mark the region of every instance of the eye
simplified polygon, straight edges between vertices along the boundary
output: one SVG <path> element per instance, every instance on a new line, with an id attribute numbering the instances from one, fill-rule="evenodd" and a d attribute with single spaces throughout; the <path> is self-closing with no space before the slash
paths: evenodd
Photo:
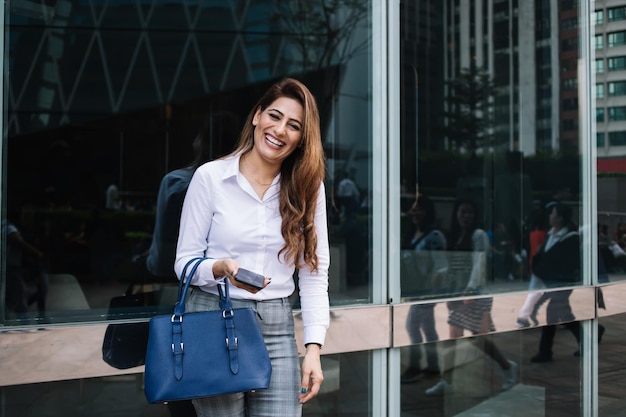
<path id="1" fill-rule="evenodd" d="M 293 130 L 296 131 L 300 131 L 300 127 L 299 125 L 295 123 L 291 123 L 290 125 L 289 123 L 289 127 Z"/>
<path id="2" fill-rule="evenodd" d="M 279 116 L 277 114 L 273 113 L 269 113 L 269 117 L 274 120 L 279 120 Z"/>

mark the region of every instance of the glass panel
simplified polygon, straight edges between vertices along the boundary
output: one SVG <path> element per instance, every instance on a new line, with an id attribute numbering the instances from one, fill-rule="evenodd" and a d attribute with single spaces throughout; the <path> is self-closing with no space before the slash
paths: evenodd
<path id="1" fill-rule="evenodd" d="M 598 320 L 598 331 L 604 328 L 603 336 L 598 348 L 598 416 L 603 417 L 616 417 L 621 415 L 626 405 L 626 400 L 623 394 L 623 383 L 625 375 L 626 365 L 626 358 L 621 350 L 622 347 L 626 341 L 626 336 L 623 331 L 626 323 L 626 314 L 618 314 Z"/>
<path id="2" fill-rule="evenodd" d="M 155 235 L 157 199 L 163 175 L 194 164 L 193 138 L 205 138 L 203 161 L 228 154 L 251 106 L 269 85 L 284 76 L 294 76 L 307 84 L 318 99 L 327 164 L 327 190 L 331 252 L 330 289 L 331 303 L 371 302 L 372 194 L 371 25 L 370 1 L 309 2 L 285 1 L 222 2 L 157 1 L 150 4 L 128 0 L 98 5 L 65 1 L 35 7 L 20 1 L 10 3 L 5 31 L 7 62 L 4 130 L 7 134 L 3 151 L 2 241 L 18 232 L 26 243 L 20 255 L 11 238 L 0 258 L 8 273 L 1 277 L 7 286 L 6 299 L 0 300 L 0 324 L 17 325 L 147 317 L 170 309 L 176 292 L 171 262 L 176 242 L 178 214 L 184 186 L 171 203 L 165 235 Z M 152 243 L 163 243 L 165 271 L 146 264 Z M 129 296 L 118 301 L 140 303 L 140 307 L 108 308 L 127 292 Z"/>
<path id="3" fill-rule="evenodd" d="M 626 107 L 622 106 L 618 107 L 609 107 L 608 109 L 609 121 L 621 121 L 626 120 Z"/>
<path id="4" fill-rule="evenodd" d="M 614 47 L 624 45 L 626 41 L 626 32 L 615 32 L 613 33 L 608 33 L 607 36 L 607 41 L 608 47 Z"/>
<path id="5" fill-rule="evenodd" d="M 604 22 L 604 11 L 602 10 L 598 10 L 593 13 L 593 21 L 596 25 L 603 24 Z"/>
<path id="6" fill-rule="evenodd" d="M 608 133 L 609 137 L 609 145 L 612 146 L 625 146 L 626 144 L 626 131 L 613 131 L 615 132 L 610 132 Z"/>
<path id="7" fill-rule="evenodd" d="M 508 415 L 541 416 L 579 416 L 582 397 L 581 383 L 582 373 L 582 361 L 575 338 L 567 331 L 546 327 L 557 332 L 552 347 L 554 353 L 549 361 L 543 362 L 541 357 L 537 354 L 543 329 L 535 328 L 527 330 L 417 345 L 402 349 L 401 408 L 404 416 L 485 416 Z M 410 372 L 410 366 L 420 360 L 423 367 L 432 362 L 443 372 L 432 372 L 430 367 L 420 374 Z M 576 329 L 580 323 L 571 323 L 572 329 Z"/>
<path id="8" fill-rule="evenodd" d="M 607 60 L 607 70 L 614 71 L 611 75 L 596 73 L 597 82 L 607 82 L 607 98 L 597 98 L 596 107 L 608 107 L 605 122 L 597 125 L 598 135 L 602 134 L 602 151 L 598 150 L 597 167 L 597 187 L 598 261 L 599 281 L 620 281 L 626 278 L 623 273 L 626 269 L 626 255 L 622 255 L 626 247 L 626 222 L 626 205 L 618 196 L 622 194 L 622 190 L 626 184 L 623 177 L 626 168 L 623 149 L 626 144 L 626 133 L 623 128 L 623 122 L 626 118 L 623 98 L 626 94 L 626 78 L 621 74 L 626 67 L 626 57 L 619 54 L 615 56 L 608 56 L 603 52 L 596 52 L 597 58 Z M 623 22 L 626 17 L 626 7 L 622 5 L 617 7 L 609 7 L 605 9 L 608 22 Z M 596 32 L 600 32 L 602 28 L 596 27 Z"/>
<path id="9" fill-rule="evenodd" d="M 596 35 L 595 38 L 595 48 L 598 49 L 602 49 L 604 45 L 603 44 L 603 35 Z"/>
<path id="10" fill-rule="evenodd" d="M 578 70 L 580 29 L 564 31 L 561 25 L 549 22 L 574 22 L 578 17 L 577 7 L 564 7 L 564 2 L 518 2 L 484 3 L 480 8 L 472 2 L 401 2 L 401 174 L 402 200 L 401 249 L 401 292 L 405 298 L 526 290 L 531 285 L 563 286 L 580 283 L 580 251 L 578 226 L 581 222 L 581 118 L 586 117 L 576 88 L 558 88 L 576 80 L 584 87 L 585 74 Z M 562 251 L 568 252 L 567 261 L 554 261 L 553 255 Z M 547 240 L 558 242 L 556 251 L 546 251 Z"/>
<path id="11" fill-rule="evenodd" d="M 196 414 L 185 410 L 192 406 L 190 401 L 175 402 L 167 404 L 148 404 L 143 393 L 143 373 L 96 378 L 4 387 L 0 387 L 0 395 L 2 399 L 2 416 L 7 417 L 19 417 L 41 415 L 56 417 L 110 416 L 115 415 L 130 417 L 191 416 Z M 372 377 L 371 362 L 371 352 L 360 352 L 350 354 L 322 356 L 322 364 L 324 371 L 324 382 L 318 397 L 303 406 L 303 417 L 334 416 L 371 416 Z"/>
<path id="12" fill-rule="evenodd" d="M 618 21 L 626 19 L 626 7 L 622 6 L 620 7 L 615 7 L 607 9 L 608 17 L 608 21 L 611 22 Z"/>
<path id="13" fill-rule="evenodd" d="M 608 58 L 608 65 L 609 71 L 620 71 L 625 69 L 626 67 L 626 57 L 622 56 L 618 57 Z"/>
<path id="14" fill-rule="evenodd" d="M 604 72 L 604 59 L 596 59 L 595 62 L 595 71 L 596 73 L 600 73 Z"/>
<path id="15" fill-rule="evenodd" d="M 609 92 L 609 96 L 619 96 L 626 95 L 626 81 L 617 81 L 613 82 L 609 82 L 608 84 Z M 596 97 L 599 98 L 604 98 L 602 97 Z"/>

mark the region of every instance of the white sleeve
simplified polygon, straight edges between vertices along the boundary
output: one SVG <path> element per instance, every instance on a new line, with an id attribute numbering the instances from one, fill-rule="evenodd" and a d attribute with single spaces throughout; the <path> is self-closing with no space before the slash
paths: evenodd
<path id="1" fill-rule="evenodd" d="M 472 289 L 476 289 L 485 285 L 486 281 L 487 251 L 489 244 L 489 240 L 487 235 L 482 229 L 476 229 L 472 237 L 472 268 L 469 282 L 468 283 L 467 288 Z"/>
<path id="2" fill-rule="evenodd" d="M 175 271 L 180 280 L 185 266 L 192 258 L 205 257 L 207 246 L 207 241 L 211 227 L 213 212 L 210 200 L 211 191 L 208 180 L 208 175 L 198 169 L 194 174 L 188 188 L 182 208 L 178 241 L 177 246 L 175 266 Z M 212 271 L 215 261 L 209 259 L 200 265 L 192 280 L 192 284 L 197 286 L 216 285 L 216 281 Z"/>
<path id="3" fill-rule="evenodd" d="M 326 211 L 326 200 L 324 184 L 322 183 L 319 190 L 316 209 L 315 224 L 317 239 L 318 270 L 313 273 L 307 265 L 298 271 L 301 309 L 304 327 L 304 335 L 303 339 L 305 344 L 314 343 L 324 344 L 326 332 L 329 325 L 328 271 L 330 262 L 330 257 Z"/>

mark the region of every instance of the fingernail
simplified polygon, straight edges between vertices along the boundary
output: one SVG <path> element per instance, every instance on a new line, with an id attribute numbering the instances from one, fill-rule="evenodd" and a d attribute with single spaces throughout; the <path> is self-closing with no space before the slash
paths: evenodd
<path id="1" fill-rule="evenodd" d="M 307 392 L 307 388 L 303 387 L 301 389 L 301 393 L 304 394 Z"/>
<path id="2" fill-rule="evenodd" d="M 233 277 L 235 273 L 236 272 L 232 271 L 230 273 Z"/>

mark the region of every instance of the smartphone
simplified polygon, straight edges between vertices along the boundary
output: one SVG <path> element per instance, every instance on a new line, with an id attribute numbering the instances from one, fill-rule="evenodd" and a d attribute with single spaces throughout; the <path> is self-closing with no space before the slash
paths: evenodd
<path id="1" fill-rule="evenodd" d="M 264 289 L 265 280 L 265 276 L 240 267 L 236 275 L 235 276 L 235 280 L 239 282 L 255 288 L 259 290 Z"/>

